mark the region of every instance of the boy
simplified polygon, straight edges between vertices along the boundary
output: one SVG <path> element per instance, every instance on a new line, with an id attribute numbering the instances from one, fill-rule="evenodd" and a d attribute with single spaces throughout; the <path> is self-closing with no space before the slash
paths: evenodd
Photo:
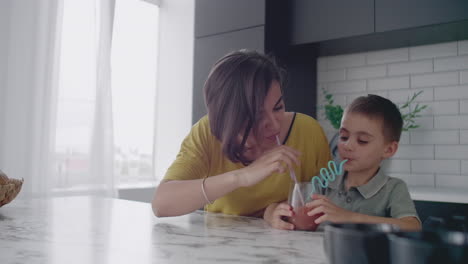
<path id="1" fill-rule="evenodd" d="M 403 123 L 399 109 L 389 100 L 376 95 L 369 95 L 357 98 L 346 108 L 341 123 L 338 150 L 342 160 L 348 160 L 344 165 L 344 174 L 338 176 L 324 191 L 324 195 L 314 195 L 314 200 L 307 205 L 313 208 L 308 214 L 312 215 L 324 213 L 314 221 L 318 224 L 325 222 L 388 223 L 397 225 L 403 230 L 417 230 L 421 228 L 420 221 L 410 196 L 405 182 L 399 179 L 386 176 L 379 168 L 382 160 L 392 157 L 397 151 Z"/>

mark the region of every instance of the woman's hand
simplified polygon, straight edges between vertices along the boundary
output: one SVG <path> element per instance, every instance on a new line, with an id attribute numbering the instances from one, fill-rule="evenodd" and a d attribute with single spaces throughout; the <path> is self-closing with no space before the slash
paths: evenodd
<path id="1" fill-rule="evenodd" d="M 308 215 L 311 216 L 321 213 L 323 213 L 323 215 L 316 219 L 315 222 L 317 225 L 323 222 L 328 221 L 335 223 L 340 222 L 355 222 L 354 219 L 357 215 L 357 213 L 339 207 L 332 202 L 324 195 L 314 194 L 312 202 L 306 204 L 307 208 L 308 207 L 314 208 L 308 212 Z"/>
<path id="2" fill-rule="evenodd" d="M 294 212 L 289 204 L 288 204 L 284 202 L 280 203 L 274 203 L 269 205 L 266 209 L 263 217 L 273 228 L 285 230 L 292 230 L 294 229 L 294 225 L 283 220 L 282 217 L 288 217 L 293 216 Z"/>
<path id="3" fill-rule="evenodd" d="M 288 167 L 292 169 L 294 165 L 299 165 L 300 163 L 299 158 L 300 152 L 288 146 L 283 145 L 275 147 L 271 150 L 264 153 L 259 157 L 251 164 L 244 168 L 239 170 L 238 177 L 240 187 L 245 187 L 254 185 L 269 176 L 273 173 L 283 173 L 288 170 Z"/>

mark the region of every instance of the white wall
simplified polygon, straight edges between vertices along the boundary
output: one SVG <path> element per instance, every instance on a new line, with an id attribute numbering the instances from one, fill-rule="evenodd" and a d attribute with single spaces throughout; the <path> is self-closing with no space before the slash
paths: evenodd
<path id="1" fill-rule="evenodd" d="M 9 27 L 9 19 L 10 5 L 9 1 L 0 1 L 0 106 L 4 105 L 5 103 L 5 91 L 4 87 L 6 87 L 6 80 L 8 57 Z M 0 139 L 3 138 L 4 126 L 2 122 L 0 122 L 0 135 Z M 0 121 L 4 121 L 4 111 L 0 111 L 0 117 Z M 2 159 L 2 153 L 0 150 L 0 162 Z"/>
<path id="2" fill-rule="evenodd" d="M 162 179 L 167 169 L 172 163 L 180 149 L 180 145 L 191 128 L 192 109 L 194 34 L 194 18 L 195 0 L 160 0 L 160 27 L 159 42 L 158 75 L 156 101 L 155 154 L 155 173 L 158 180 Z M 119 198 L 147 202 L 151 202 L 155 187 L 141 187 L 142 188 L 119 189 Z"/>
<path id="3" fill-rule="evenodd" d="M 156 177 L 161 178 L 164 176 L 165 172 L 176 156 L 179 150 L 182 141 L 188 133 L 191 127 L 192 106 L 193 62 L 194 38 L 194 0 L 161 0 L 160 11 L 159 61 L 157 99 L 156 110 L 155 155 L 155 163 Z"/>
<path id="4" fill-rule="evenodd" d="M 37 49 L 42 43 L 38 37 L 39 27 L 38 19 L 40 6 L 43 2 L 28 0 L 9 0 L 1 2 L 0 7 L 0 37 L 1 41 L 0 48 L 0 96 L 0 167 L 7 171 L 16 178 L 24 177 L 31 182 L 27 177 L 31 174 L 32 153 L 31 153 L 29 132 L 33 127 L 34 104 L 27 95 L 37 92 L 38 86 L 36 82 L 37 74 Z M 22 188 L 31 188 L 31 184 Z"/>
<path id="5" fill-rule="evenodd" d="M 403 102 L 416 91 L 424 91 L 416 101 L 429 106 L 416 121 L 422 127 L 403 133 L 398 152 L 390 162 L 386 162 L 384 167 L 389 175 L 402 178 L 411 186 L 419 186 L 468 190 L 468 41 L 459 41 L 433 45 L 410 47 L 397 49 L 319 58 L 318 63 L 318 113 L 319 121 L 325 129 L 329 138 L 336 132 L 324 117 L 322 105 L 324 101 L 322 88 L 326 89 L 334 95 L 335 101 L 343 106 L 348 105 L 355 97 L 371 93 L 383 96 L 398 104 Z"/>

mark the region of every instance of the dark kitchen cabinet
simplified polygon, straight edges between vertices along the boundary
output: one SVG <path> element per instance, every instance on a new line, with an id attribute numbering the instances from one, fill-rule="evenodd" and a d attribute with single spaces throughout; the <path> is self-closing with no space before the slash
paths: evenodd
<path id="1" fill-rule="evenodd" d="M 370 34 L 374 32 L 374 0 L 303 0 L 290 0 L 291 8 L 291 44 L 302 44 L 361 35 Z"/>
<path id="2" fill-rule="evenodd" d="M 375 0 L 375 14 L 376 32 L 381 32 L 418 27 L 459 21 L 468 19 L 468 0 Z"/>
<path id="3" fill-rule="evenodd" d="M 195 0 L 195 28 L 193 78 L 192 123 L 197 122 L 206 112 L 203 95 L 203 87 L 206 79 L 213 64 L 220 58 L 228 52 L 241 49 L 251 49 L 263 52 L 265 45 L 265 0 Z"/>
<path id="4" fill-rule="evenodd" d="M 194 123 L 206 114 L 206 110 L 203 95 L 203 87 L 206 79 L 213 64 L 220 58 L 228 52 L 244 48 L 246 48 L 263 52 L 264 48 L 264 27 L 262 26 L 247 29 L 195 39 L 194 56 L 193 85 L 193 107 L 192 120 Z"/>
<path id="5" fill-rule="evenodd" d="M 197 0 L 195 3 L 195 37 L 200 37 L 243 29 L 265 24 L 265 0 Z"/>

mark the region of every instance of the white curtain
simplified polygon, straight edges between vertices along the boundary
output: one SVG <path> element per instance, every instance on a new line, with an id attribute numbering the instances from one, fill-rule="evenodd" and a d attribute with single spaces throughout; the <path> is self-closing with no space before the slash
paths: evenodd
<path id="1" fill-rule="evenodd" d="M 102 190 L 106 196 L 116 197 L 117 193 L 114 187 L 114 146 L 113 133 L 112 110 L 111 75 L 111 49 L 115 4 L 115 0 L 101 0 L 99 6 L 97 4 L 99 29 L 98 33 L 96 67 L 97 65 L 96 80 L 96 95 L 94 119 L 94 128 L 92 132 L 92 141 L 90 155 L 91 156 L 90 169 L 91 178 L 100 179 L 102 184 Z"/>
<path id="2" fill-rule="evenodd" d="M 80 139 L 87 143 L 87 150 L 80 154 L 83 160 L 87 161 L 86 170 L 80 174 L 73 175 L 77 178 L 65 185 L 57 184 L 63 175 L 63 169 L 60 165 L 57 150 L 58 116 L 62 115 L 59 105 L 59 82 L 60 40 L 62 20 L 63 0 L 2 0 L 0 15 L 2 15 L 0 29 L 0 87 L 0 169 L 12 178 L 24 178 L 25 180 L 20 196 L 47 196 L 57 194 L 95 194 L 109 196 L 115 196 L 113 176 L 113 143 L 110 83 L 110 54 L 114 4 L 115 0 L 96 0 L 96 31 L 94 76 L 89 88 L 94 90 L 95 96 L 88 137 Z M 74 119 L 73 115 L 64 118 Z M 80 50 L 75 51 L 80 54 Z M 83 182 L 83 178 L 88 180 Z"/>

